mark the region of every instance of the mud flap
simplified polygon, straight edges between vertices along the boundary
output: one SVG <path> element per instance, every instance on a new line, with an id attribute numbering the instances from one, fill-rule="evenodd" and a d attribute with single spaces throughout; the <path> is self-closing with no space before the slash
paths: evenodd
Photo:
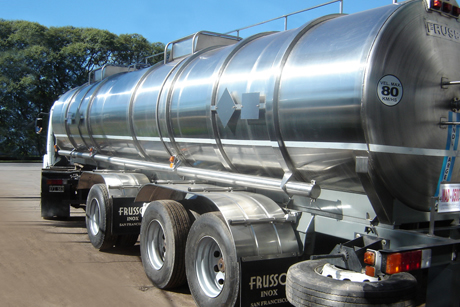
<path id="1" fill-rule="evenodd" d="M 66 218 L 70 216 L 70 204 L 80 203 L 78 195 L 76 193 L 76 186 L 79 181 L 74 178 L 80 174 L 78 170 L 66 168 L 67 167 L 55 167 L 51 169 L 43 169 L 41 177 L 41 216 L 44 218 L 51 218 L 55 217 L 60 218 Z"/>
<path id="2" fill-rule="evenodd" d="M 142 219 L 141 210 L 143 206 L 143 202 L 134 202 L 134 198 L 113 198 L 112 222 L 112 232 L 114 235 L 135 234 L 139 234 Z"/>
<path id="3" fill-rule="evenodd" d="M 290 266 L 299 261 L 299 257 L 293 257 L 289 258 L 285 258 L 254 261 L 240 261 L 240 307 L 247 307 L 270 306 L 283 307 L 292 306 L 286 298 L 285 283 L 286 285 L 287 272 Z"/>
<path id="4" fill-rule="evenodd" d="M 66 218 L 70 216 L 70 207 L 69 203 L 63 202 L 61 199 L 42 196 L 41 203 L 41 217 L 46 218 L 51 218 L 55 217 L 60 218 Z"/>

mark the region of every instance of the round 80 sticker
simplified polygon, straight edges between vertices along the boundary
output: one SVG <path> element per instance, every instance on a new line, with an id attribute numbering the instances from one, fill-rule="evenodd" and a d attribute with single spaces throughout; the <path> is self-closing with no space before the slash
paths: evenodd
<path id="1" fill-rule="evenodd" d="M 393 106 L 397 104 L 401 101 L 403 94 L 403 86 L 400 80 L 396 77 L 392 75 L 386 75 L 379 80 L 377 88 L 377 93 L 379 98 L 381 102 L 388 106 Z"/>

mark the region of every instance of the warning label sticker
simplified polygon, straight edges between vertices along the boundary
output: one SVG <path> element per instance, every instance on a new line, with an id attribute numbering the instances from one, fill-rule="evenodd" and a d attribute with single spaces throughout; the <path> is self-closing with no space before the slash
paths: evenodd
<path id="1" fill-rule="evenodd" d="M 403 86 L 400 80 L 396 77 L 392 75 L 386 75 L 379 80 L 377 88 L 377 93 L 379 98 L 381 102 L 388 106 L 394 106 L 400 102 L 402 98 L 403 94 Z"/>
<path id="2" fill-rule="evenodd" d="M 438 210 L 439 213 L 448 212 L 460 212 L 460 184 L 456 183 L 457 184 L 450 184 L 442 183 L 440 187 Z"/>

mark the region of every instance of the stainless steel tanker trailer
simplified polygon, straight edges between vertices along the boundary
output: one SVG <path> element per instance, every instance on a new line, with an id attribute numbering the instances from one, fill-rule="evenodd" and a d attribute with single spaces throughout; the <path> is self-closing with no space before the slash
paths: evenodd
<path id="1" fill-rule="evenodd" d="M 460 300 L 459 259 L 460 165 L 458 161 L 460 78 L 460 9 L 455 1 L 412 0 L 350 15 L 336 14 L 318 18 L 295 30 L 257 34 L 245 39 L 204 31 L 168 44 L 166 61 L 146 68 L 106 66 L 92 73 L 89 82 L 62 95 L 51 109 L 48 133 L 48 152 L 44 159 L 42 186 L 42 217 L 68 216 L 70 206 L 85 207 L 88 236 L 96 249 L 134 245 L 140 232 L 141 257 L 146 274 L 157 287 L 170 290 L 187 282 L 198 306 L 257 306 L 291 304 L 298 306 L 413 305 L 458 306 Z"/>

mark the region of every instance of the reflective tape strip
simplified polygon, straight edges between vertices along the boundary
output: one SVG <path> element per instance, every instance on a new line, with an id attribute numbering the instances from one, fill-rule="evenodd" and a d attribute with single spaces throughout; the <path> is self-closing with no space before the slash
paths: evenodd
<path id="1" fill-rule="evenodd" d="M 175 138 L 174 140 L 177 142 L 186 143 L 203 144 L 211 144 L 215 145 L 216 143 L 217 142 L 213 139 L 194 138 L 193 138 Z"/>
<path id="2" fill-rule="evenodd" d="M 237 140 L 225 139 L 221 139 L 222 144 L 225 145 L 239 145 L 246 146 L 265 147 L 278 147 L 278 143 L 276 142 L 260 140 Z"/>
<path id="3" fill-rule="evenodd" d="M 351 150 L 368 151 L 378 153 L 383 153 L 440 157 L 445 157 L 447 159 L 451 157 L 452 162 L 458 154 L 457 150 L 458 146 L 459 137 L 457 132 L 458 126 L 449 126 L 448 143 L 445 150 L 441 149 L 418 148 L 398 146 L 382 145 L 375 144 L 357 143 L 323 142 L 304 142 L 288 141 L 284 143 L 287 149 L 294 148 L 317 149 L 346 150 Z M 278 143 L 270 140 L 248 140 L 226 139 L 221 139 L 222 145 L 252 146 L 250 147 L 268 147 L 279 148 Z M 197 138 L 174 138 L 175 142 L 197 144 L 207 144 L 216 145 L 215 139 Z M 132 136 L 98 135 L 93 135 L 93 138 L 100 139 L 123 140 L 133 140 Z M 161 142 L 160 137 L 136 137 L 140 141 Z M 67 137 L 67 134 L 55 134 L 55 136 L 60 138 Z M 171 138 L 163 138 L 163 142 L 171 142 Z M 449 163 L 449 169 L 452 169 L 453 165 Z M 457 114 L 458 119 L 460 122 L 460 114 Z M 443 173 L 447 163 L 443 167 Z"/>
<path id="4" fill-rule="evenodd" d="M 452 155 L 445 156 L 438 181 L 437 188 L 435 193 L 435 197 L 439 197 L 440 183 L 446 181 L 451 181 L 452 171 L 455 163 L 455 159 L 456 155 L 452 154 Z M 453 126 L 448 126 L 448 130 L 446 144 L 446 151 L 452 151 L 457 152 L 459 138 L 458 133 L 459 125 L 451 125 Z M 453 121 L 454 116 L 453 112 L 449 112 L 449 121 Z M 460 117 L 460 114 L 456 113 L 456 121 L 459 121 Z"/>
<path id="5" fill-rule="evenodd" d="M 137 137 L 137 140 L 140 141 L 148 141 L 159 142 L 161 141 L 160 137 Z"/>
<path id="6" fill-rule="evenodd" d="M 120 140 L 132 140 L 134 139 L 130 136 L 122 136 L 104 135 L 92 135 L 93 138 L 98 139 L 103 139 Z"/>
<path id="7" fill-rule="evenodd" d="M 369 147 L 371 152 L 387 153 L 396 154 L 416 155 L 431 156 L 443 157 L 450 156 L 454 156 L 458 153 L 452 150 L 440 150 L 436 149 L 418 148 L 404 147 L 396 146 L 380 145 L 370 144 Z"/>
<path id="8" fill-rule="evenodd" d="M 350 143 L 328 142 L 291 142 L 289 141 L 284 143 L 287 148 L 299 148 L 322 149 L 331 149 L 354 150 L 363 150 L 367 152 L 368 148 L 367 144 L 363 143 Z"/>

